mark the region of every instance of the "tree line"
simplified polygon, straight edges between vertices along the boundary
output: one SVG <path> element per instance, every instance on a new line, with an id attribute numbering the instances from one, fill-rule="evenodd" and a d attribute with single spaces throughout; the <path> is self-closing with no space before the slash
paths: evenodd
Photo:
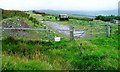
<path id="1" fill-rule="evenodd" d="M 120 20 L 120 16 L 113 16 L 115 15 L 108 16 L 104 16 L 100 15 L 95 17 L 96 20 L 109 21 L 116 20 Z"/>

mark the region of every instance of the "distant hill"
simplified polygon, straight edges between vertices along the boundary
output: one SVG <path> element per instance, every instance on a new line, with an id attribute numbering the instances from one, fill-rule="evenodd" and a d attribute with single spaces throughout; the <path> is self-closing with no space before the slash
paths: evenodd
<path id="1" fill-rule="evenodd" d="M 3 10 L 1 7 L 0 10 Z"/>
<path id="2" fill-rule="evenodd" d="M 96 16 L 101 15 L 105 16 L 114 15 L 118 15 L 118 10 L 116 9 L 114 10 L 108 10 L 104 11 L 106 10 L 102 11 L 76 11 L 62 10 L 35 10 L 35 11 L 48 13 L 49 14 L 58 14 L 56 15 L 61 14 L 67 14 L 71 16 L 84 17 L 89 17 L 94 18 Z"/>

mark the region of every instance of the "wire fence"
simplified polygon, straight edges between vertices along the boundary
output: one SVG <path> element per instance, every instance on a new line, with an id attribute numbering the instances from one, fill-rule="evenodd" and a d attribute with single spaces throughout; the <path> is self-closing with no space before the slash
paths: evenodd
<path id="1" fill-rule="evenodd" d="M 70 29 L 73 31 L 70 33 L 74 34 L 69 36 L 72 36 L 69 38 L 74 39 L 85 39 L 90 40 L 103 37 L 109 37 L 118 32 L 118 26 L 120 25 L 116 24 L 108 24 L 94 25 L 90 24 L 92 25 L 84 26 L 73 27 L 73 29 Z"/>
<path id="2" fill-rule="evenodd" d="M 116 33 L 117 33 L 118 29 L 118 26 L 120 25 L 116 24 L 102 24 L 96 25 L 90 24 L 92 25 L 80 26 L 69 26 L 69 29 L 57 29 L 56 31 L 62 34 L 63 35 L 67 35 L 65 36 L 70 38 L 70 40 L 77 40 L 81 39 L 86 40 L 90 40 L 103 37 L 109 37 Z"/>
<path id="3" fill-rule="evenodd" d="M 29 40 L 34 40 L 49 41 L 54 41 L 54 38 L 57 36 L 60 36 L 61 38 L 66 37 L 70 39 L 71 40 L 76 40 L 81 39 L 90 40 L 95 39 L 99 37 L 109 37 L 116 33 L 118 30 L 118 26 L 120 25 L 116 24 L 108 24 L 94 25 L 90 24 L 92 25 L 84 26 L 70 26 L 69 29 L 61 29 L 61 30 L 59 29 L 55 30 L 51 29 L 33 28 L 0 28 L 2 32 L 2 37 L 12 36 L 13 37 L 17 38 L 21 38 Z M 56 34 L 57 32 L 57 35 Z"/>
<path id="4" fill-rule="evenodd" d="M 37 40 L 46 41 L 50 41 L 50 29 L 34 28 L 3 28 L 1 29 L 2 31 L 2 37 L 6 37 L 11 36 L 15 38 L 21 38 L 27 40 Z"/>

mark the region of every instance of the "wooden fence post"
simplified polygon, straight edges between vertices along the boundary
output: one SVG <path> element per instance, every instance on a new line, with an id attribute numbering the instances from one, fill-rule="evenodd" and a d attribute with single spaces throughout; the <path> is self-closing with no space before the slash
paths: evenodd
<path id="1" fill-rule="evenodd" d="M 80 54 L 84 53 L 83 52 L 82 43 L 80 43 Z"/>
<path id="2" fill-rule="evenodd" d="M 109 37 L 110 37 L 110 33 L 111 35 L 110 30 L 110 25 L 109 22 L 106 26 L 106 36 Z"/>
<path id="3" fill-rule="evenodd" d="M 2 19 L 2 10 L 0 8 L 0 22 Z"/>
<path id="4" fill-rule="evenodd" d="M 93 26 L 91 22 L 90 23 L 90 33 L 91 31 L 90 36 L 90 40 L 94 39 L 93 38 L 93 34 L 91 33 L 93 33 L 92 29 L 93 31 Z"/>
<path id="5" fill-rule="evenodd" d="M 70 26 L 69 28 L 70 32 L 70 40 L 73 40 L 74 38 L 74 27 Z"/>
<path id="6" fill-rule="evenodd" d="M 48 29 L 48 40 L 50 43 L 50 29 Z"/>

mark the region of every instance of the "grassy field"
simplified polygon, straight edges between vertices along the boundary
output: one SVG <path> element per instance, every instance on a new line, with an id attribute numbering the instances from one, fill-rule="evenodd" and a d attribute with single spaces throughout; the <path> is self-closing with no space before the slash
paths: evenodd
<path id="1" fill-rule="evenodd" d="M 118 38 L 119 36 L 117 32 L 108 38 L 105 37 L 97 38 L 93 40 L 75 40 L 71 41 L 67 39 L 63 38 L 60 42 L 54 42 L 53 38 L 52 38 L 51 42 L 45 41 L 41 39 L 31 40 L 26 40 L 22 38 L 7 37 L 3 37 L 1 41 L 2 41 L 2 70 L 117 70 L 118 68 L 118 58 L 119 60 L 118 51 Z M 82 26 L 87 26 L 89 23 L 88 21 L 84 21 L 72 19 L 68 21 L 60 21 L 50 20 L 52 21 L 60 23 L 68 26 L 68 24 L 70 25 L 79 26 L 84 25 Z M 46 27 L 43 22 L 38 20 L 41 18 L 45 18 L 43 16 L 29 13 L 30 15 L 31 16 L 35 18 L 40 22 L 38 23 L 40 24 L 36 25 L 31 21 L 25 18 L 24 19 L 27 24 L 32 28 L 38 27 L 36 28 L 42 28 Z M 91 21 L 90 23 L 95 24 L 105 24 L 105 22 L 99 21 Z M 32 35 L 35 36 L 39 35 L 39 32 L 34 32 L 29 36 L 31 37 Z M 58 33 L 51 33 L 51 36 L 54 37 L 56 35 L 60 36 L 59 35 Z M 80 43 L 82 43 L 82 53 L 81 50 Z M 45 16 L 46 21 L 47 20 L 47 16 Z M 48 20 L 49 22 L 49 18 L 48 16 Z M 44 34 L 43 37 L 45 37 Z M 41 32 L 44 33 L 46 32 Z M 98 26 L 97 28 L 99 28 Z"/>
<path id="2" fill-rule="evenodd" d="M 2 58 L 3 60 L 2 65 L 3 65 L 2 69 L 5 70 L 26 70 L 48 70 L 50 69 L 61 70 L 67 69 L 65 70 L 72 69 L 78 69 L 82 70 L 83 69 L 92 70 L 96 69 L 97 70 L 106 69 L 104 70 L 110 69 L 114 70 L 117 69 L 118 65 L 118 43 L 117 36 L 113 36 L 115 37 L 107 38 L 103 38 L 90 41 L 83 41 L 83 47 L 84 51 L 81 55 L 79 43 L 82 41 L 69 41 L 63 40 L 60 42 L 53 42 L 49 43 L 41 41 L 26 41 L 19 39 L 15 39 L 10 37 L 5 39 L 3 39 L 3 46 L 2 44 L 3 50 Z"/>

